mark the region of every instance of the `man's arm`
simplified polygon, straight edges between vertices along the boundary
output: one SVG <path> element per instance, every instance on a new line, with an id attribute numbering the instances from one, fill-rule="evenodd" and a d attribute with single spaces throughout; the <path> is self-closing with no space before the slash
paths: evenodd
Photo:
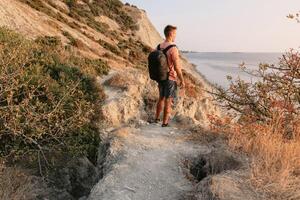
<path id="1" fill-rule="evenodd" d="M 176 48 L 176 53 L 173 54 L 175 54 L 174 57 L 174 68 L 178 76 L 180 82 L 179 87 L 184 88 L 182 87 L 186 87 L 185 86 L 183 75 L 182 73 L 180 60 L 178 51 Z"/>

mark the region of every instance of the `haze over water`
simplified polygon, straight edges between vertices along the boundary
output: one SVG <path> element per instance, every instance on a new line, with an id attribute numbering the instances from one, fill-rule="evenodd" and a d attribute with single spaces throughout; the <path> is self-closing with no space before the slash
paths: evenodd
<path id="1" fill-rule="evenodd" d="M 257 69 L 259 64 L 260 63 L 277 64 L 279 61 L 279 59 L 282 55 L 282 53 L 222 53 L 217 52 L 211 53 L 183 53 L 188 59 L 191 63 L 195 64 L 197 69 L 201 74 L 205 76 L 207 80 L 214 84 L 220 85 L 226 88 L 230 85 L 226 77 L 228 74 L 234 78 L 232 79 L 239 77 L 244 80 L 249 81 L 255 81 L 255 79 L 248 74 L 244 73 L 239 67 L 240 63 L 245 63 L 246 67 L 252 69 Z"/>

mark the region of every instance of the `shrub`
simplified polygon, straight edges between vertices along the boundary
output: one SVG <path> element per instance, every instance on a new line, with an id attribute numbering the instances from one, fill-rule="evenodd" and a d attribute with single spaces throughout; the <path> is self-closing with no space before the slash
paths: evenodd
<path id="1" fill-rule="evenodd" d="M 109 43 L 105 41 L 100 39 L 99 41 L 98 39 L 98 43 L 104 48 L 117 55 L 120 55 L 121 53 L 118 47 Z"/>
<path id="2" fill-rule="evenodd" d="M 145 67 L 147 64 L 147 57 L 150 52 L 151 52 L 151 48 L 147 46 L 141 42 L 130 38 L 129 40 L 123 40 L 118 43 L 118 46 L 121 50 L 122 54 L 120 55 L 124 58 L 127 59 L 132 63 L 145 69 Z M 126 50 L 126 48 L 129 52 L 129 54 L 122 53 Z"/>
<path id="3" fill-rule="evenodd" d="M 69 58 L 68 62 L 73 65 L 76 66 L 80 67 L 80 68 L 84 73 L 89 74 L 95 76 L 107 75 L 110 69 L 107 63 L 107 62 L 104 61 L 100 59 L 90 60 L 92 59 L 82 58 L 73 56 Z"/>
<path id="4" fill-rule="evenodd" d="M 271 114 L 279 108 L 285 111 L 286 114 L 293 116 L 297 115 L 299 112 L 298 106 L 300 102 L 300 89 L 299 85 L 300 75 L 300 54 L 292 51 L 285 54 L 280 60 L 278 66 L 263 64 L 260 65 L 258 70 L 248 70 L 242 65 L 242 69 L 253 76 L 258 78 L 258 81 L 252 84 L 239 79 L 234 81 L 229 77 L 231 83 L 230 88 L 226 90 L 220 87 L 217 88 L 216 97 L 221 100 L 225 99 L 225 106 L 230 109 L 233 109 L 245 116 L 251 117 L 255 120 L 265 121 L 271 118 Z"/>
<path id="5" fill-rule="evenodd" d="M 65 0 L 65 3 L 71 8 L 75 6 L 77 2 L 77 0 Z"/>
<path id="6" fill-rule="evenodd" d="M 65 31 L 64 30 L 62 34 L 64 35 L 64 36 L 68 38 L 69 42 L 69 44 L 73 46 L 78 46 L 76 44 L 76 40 L 69 32 Z"/>
<path id="7" fill-rule="evenodd" d="M 100 141 L 98 131 L 96 124 L 99 120 L 99 110 L 104 97 L 102 90 L 96 85 L 93 77 L 71 62 L 73 56 L 64 51 L 59 44 L 58 39 L 50 37 L 39 38 L 35 41 L 29 41 L 17 34 L 4 28 L 0 28 L 0 42 L 2 45 L 0 49 L 0 142 L 0 156 L 4 156 L 22 154 L 28 152 L 67 151 L 94 158 L 96 154 L 96 148 Z M 83 62 L 99 67 L 98 74 L 107 73 L 108 67 L 99 61 L 92 61 L 87 59 Z M 101 67 L 105 67 L 102 71 Z"/>
<path id="8" fill-rule="evenodd" d="M 116 21 L 121 27 L 125 31 L 130 29 L 137 30 L 138 28 L 139 27 L 135 24 L 138 23 L 124 11 L 123 10 L 123 4 L 121 1 L 117 0 L 106 0 L 104 1 L 100 0 L 96 0 L 91 3 L 88 4 L 94 16 L 104 15 Z"/>
<path id="9" fill-rule="evenodd" d="M 33 178 L 28 176 L 29 175 L 25 173 L 19 169 L 13 168 L 5 168 L 1 169 L 0 167 L 0 199 L 13 199 L 17 200 L 36 199 L 37 195 L 33 194 L 34 188 L 39 184 L 38 181 Z"/>
<path id="10" fill-rule="evenodd" d="M 39 37 L 36 39 L 36 43 L 44 46 L 53 47 L 57 47 L 62 44 L 60 39 L 57 37 L 47 36 L 43 36 L 45 37 Z"/>
<path id="11" fill-rule="evenodd" d="M 249 83 L 239 79 L 233 80 L 229 77 L 231 83 L 228 89 L 218 87 L 213 93 L 223 107 L 234 110 L 237 114 L 224 119 L 212 118 L 212 127 L 219 132 L 225 133 L 228 137 L 230 146 L 237 150 L 241 150 L 252 156 L 251 167 L 251 179 L 253 184 L 260 192 L 265 194 L 270 199 L 296 199 L 300 198 L 299 189 L 300 181 L 300 156 L 299 158 L 300 136 L 299 118 L 300 88 L 299 84 L 300 78 L 300 56 L 298 52 L 291 51 L 284 54 L 277 65 L 260 64 L 259 69 L 251 71 L 242 66 L 245 71 L 257 77 L 258 81 L 254 83 Z"/>
<path id="12" fill-rule="evenodd" d="M 190 74 L 184 70 L 182 70 L 183 74 L 183 75 L 185 78 L 185 84 L 186 84 L 184 89 L 186 97 L 197 98 L 203 96 L 203 85 L 195 78 Z"/>

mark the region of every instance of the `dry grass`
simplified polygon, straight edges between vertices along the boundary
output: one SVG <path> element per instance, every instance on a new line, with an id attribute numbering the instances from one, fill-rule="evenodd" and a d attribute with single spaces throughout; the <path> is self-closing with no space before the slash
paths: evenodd
<path id="1" fill-rule="evenodd" d="M 229 110 L 233 110 L 240 115 L 238 122 L 233 122 L 230 118 L 221 120 L 213 120 L 215 126 L 220 131 L 224 132 L 227 136 L 229 140 L 229 145 L 235 149 L 245 152 L 252 158 L 251 167 L 251 179 L 254 186 L 269 199 L 278 199 L 293 200 L 300 199 L 300 120 L 299 105 L 300 101 L 299 97 L 300 63 L 300 53 L 296 51 L 292 50 L 284 54 L 277 65 L 260 64 L 258 68 L 254 70 L 248 69 L 244 66 L 240 66 L 242 70 L 251 75 L 258 78 L 258 82 L 252 83 L 239 79 L 233 80 L 229 76 L 230 87 L 226 89 L 217 86 L 217 92 L 213 92 L 217 101 L 223 106 Z"/>
<path id="2" fill-rule="evenodd" d="M 127 78 L 126 78 L 120 74 L 117 74 L 115 75 L 111 78 L 105 82 L 105 85 L 109 85 L 107 86 L 118 88 L 123 90 L 127 89 L 130 84 L 131 84 L 131 80 Z"/>
<path id="3" fill-rule="evenodd" d="M 203 87 L 201 83 L 194 77 L 190 74 L 188 73 L 184 70 L 182 70 L 185 81 L 186 86 L 185 87 L 185 93 L 187 97 L 197 98 L 202 96 L 203 94 Z"/>
<path id="4" fill-rule="evenodd" d="M 10 199 L 11 200 L 23 200 L 34 199 L 35 197 L 34 191 L 37 185 L 37 181 L 27 175 L 16 168 L 5 168 L 0 166 L 0 199 L 6 200 Z"/>
<path id="5" fill-rule="evenodd" d="M 229 123 L 230 119 L 222 120 L 218 120 L 214 119 L 214 129 L 223 132 L 228 137 L 229 145 L 236 150 L 240 150 L 247 153 L 252 158 L 251 165 L 251 181 L 254 186 L 269 199 L 280 199 L 293 200 L 300 199 L 300 122 L 300 118 L 295 119 L 294 121 L 290 122 L 288 127 L 289 131 L 287 131 L 286 120 L 285 115 L 281 112 L 277 112 L 273 117 L 271 121 L 264 123 L 259 123 L 257 122 L 245 124 Z"/>

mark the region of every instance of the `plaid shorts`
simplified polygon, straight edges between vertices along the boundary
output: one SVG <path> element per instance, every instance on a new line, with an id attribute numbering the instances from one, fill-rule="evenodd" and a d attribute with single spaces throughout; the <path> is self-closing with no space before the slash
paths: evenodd
<path id="1" fill-rule="evenodd" d="M 165 80 L 167 81 L 162 81 L 158 83 L 160 98 L 164 97 L 167 98 L 176 98 L 177 85 L 176 81 L 170 80 Z"/>

